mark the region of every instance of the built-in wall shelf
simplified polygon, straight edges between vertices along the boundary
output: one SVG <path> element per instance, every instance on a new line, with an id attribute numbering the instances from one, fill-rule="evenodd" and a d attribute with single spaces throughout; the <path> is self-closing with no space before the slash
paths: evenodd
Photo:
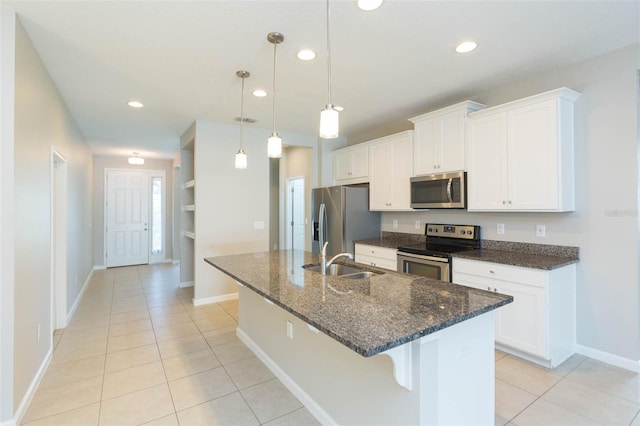
<path id="1" fill-rule="evenodd" d="M 195 186 L 195 179 L 194 181 L 193 179 L 188 181 L 183 184 L 183 189 L 185 189 L 194 188 Z"/>
<path id="2" fill-rule="evenodd" d="M 183 236 L 191 239 L 195 239 L 195 233 L 191 231 L 183 230 L 182 233 Z"/>
<path id="3" fill-rule="evenodd" d="M 189 205 L 185 205 L 182 207 L 184 211 L 195 211 L 195 205 L 191 204 Z"/>

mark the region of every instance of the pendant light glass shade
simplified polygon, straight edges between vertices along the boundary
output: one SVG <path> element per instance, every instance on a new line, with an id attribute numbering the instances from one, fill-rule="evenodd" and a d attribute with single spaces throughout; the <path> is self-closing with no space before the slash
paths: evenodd
<path id="1" fill-rule="evenodd" d="M 243 149 L 239 149 L 235 155 L 235 168 L 238 169 L 246 169 L 247 167 L 247 156 Z"/>
<path id="2" fill-rule="evenodd" d="M 321 111 L 320 128 L 319 133 L 321 138 L 328 139 L 337 138 L 339 134 L 339 115 L 338 111 L 334 109 L 332 105 L 327 105 L 324 110 Z"/>
<path id="3" fill-rule="evenodd" d="M 328 82 L 328 101 L 325 109 L 321 110 L 319 135 L 321 138 L 328 139 L 337 138 L 339 135 L 339 115 L 338 111 L 334 109 L 331 99 L 331 55 L 330 32 L 330 13 L 329 0 L 327 0 L 326 3 L 327 46 Z"/>
<path id="4" fill-rule="evenodd" d="M 277 45 L 283 42 L 284 38 L 283 34 L 276 32 L 272 32 L 267 35 L 267 40 L 274 45 L 273 58 L 273 87 L 272 91 L 273 107 L 272 111 L 273 117 L 273 130 L 272 134 L 268 139 L 268 157 L 273 158 L 280 158 L 282 154 L 282 141 L 276 130 L 276 70 L 277 58 L 276 53 Z"/>
<path id="5" fill-rule="evenodd" d="M 145 159 L 138 156 L 139 154 L 138 152 L 134 152 L 132 157 L 129 157 L 128 159 L 128 163 L 131 165 L 144 165 Z"/>
<path id="6" fill-rule="evenodd" d="M 236 72 L 236 75 L 242 79 L 241 98 L 240 127 L 240 147 L 235 156 L 235 169 L 247 169 L 247 156 L 243 149 L 243 131 L 245 119 L 244 118 L 244 80 L 250 76 L 250 73 L 247 71 L 241 70 Z"/>
<path id="7" fill-rule="evenodd" d="M 279 137 L 277 133 L 273 133 L 268 139 L 268 157 L 273 158 L 280 158 L 282 154 L 282 141 L 280 137 Z"/>

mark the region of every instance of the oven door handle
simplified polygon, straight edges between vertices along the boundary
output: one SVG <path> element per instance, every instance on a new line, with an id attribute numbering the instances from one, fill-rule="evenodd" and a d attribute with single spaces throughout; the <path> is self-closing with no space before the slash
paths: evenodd
<path id="1" fill-rule="evenodd" d="M 399 251 L 397 254 L 400 257 L 404 258 L 408 258 L 420 260 L 426 260 L 433 261 L 441 263 L 448 263 L 450 259 L 441 257 L 436 257 L 424 255 L 417 255 Z"/>
<path id="2" fill-rule="evenodd" d="M 447 195 L 449 203 L 453 203 L 452 185 L 453 179 L 453 178 L 449 178 L 448 180 L 447 187 Z"/>

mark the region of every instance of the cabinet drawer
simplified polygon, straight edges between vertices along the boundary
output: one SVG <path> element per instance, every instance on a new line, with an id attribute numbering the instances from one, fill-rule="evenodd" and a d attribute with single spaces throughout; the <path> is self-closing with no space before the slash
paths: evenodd
<path id="1" fill-rule="evenodd" d="M 540 287 L 545 287 L 548 275 L 546 271 L 507 265 L 464 259 L 453 258 L 453 273 L 457 272 L 474 275 L 499 280 L 515 282 Z"/>
<path id="2" fill-rule="evenodd" d="M 394 248 L 390 248 L 374 246 L 362 244 L 355 244 L 355 256 L 361 255 L 382 258 L 396 262 L 396 254 L 397 250 Z"/>
<path id="3" fill-rule="evenodd" d="M 365 255 L 360 255 L 356 254 L 355 261 L 362 264 L 377 267 L 395 271 L 397 270 L 397 262 L 395 258 L 393 260 L 385 258 L 369 256 Z"/>

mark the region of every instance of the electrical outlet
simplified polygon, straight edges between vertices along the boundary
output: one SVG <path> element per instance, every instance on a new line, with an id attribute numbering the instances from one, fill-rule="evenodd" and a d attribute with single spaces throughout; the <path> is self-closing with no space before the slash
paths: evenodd
<path id="1" fill-rule="evenodd" d="M 396 229 L 398 228 L 398 223 L 397 219 L 393 219 L 392 224 L 393 228 Z"/>
<path id="2" fill-rule="evenodd" d="M 547 226 L 538 224 L 537 226 L 536 224 L 536 236 L 539 237 L 545 237 L 546 233 L 546 227 Z"/>
<path id="3" fill-rule="evenodd" d="M 505 234 L 505 225 L 500 223 L 498 223 L 497 226 L 497 234 L 501 235 L 504 234 Z"/>
<path id="4" fill-rule="evenodd" d="M 293 326 L 292 322 L 287 320 L 286 323 L 286 333 L 288 338 L 293 340 Z"/>
<path id="5" fill-rule="evenodd" d="M 420 220 L 416 220 L 415 223 L 415 229 L 420 229 L 421 225 L 421 221 Z"/>

